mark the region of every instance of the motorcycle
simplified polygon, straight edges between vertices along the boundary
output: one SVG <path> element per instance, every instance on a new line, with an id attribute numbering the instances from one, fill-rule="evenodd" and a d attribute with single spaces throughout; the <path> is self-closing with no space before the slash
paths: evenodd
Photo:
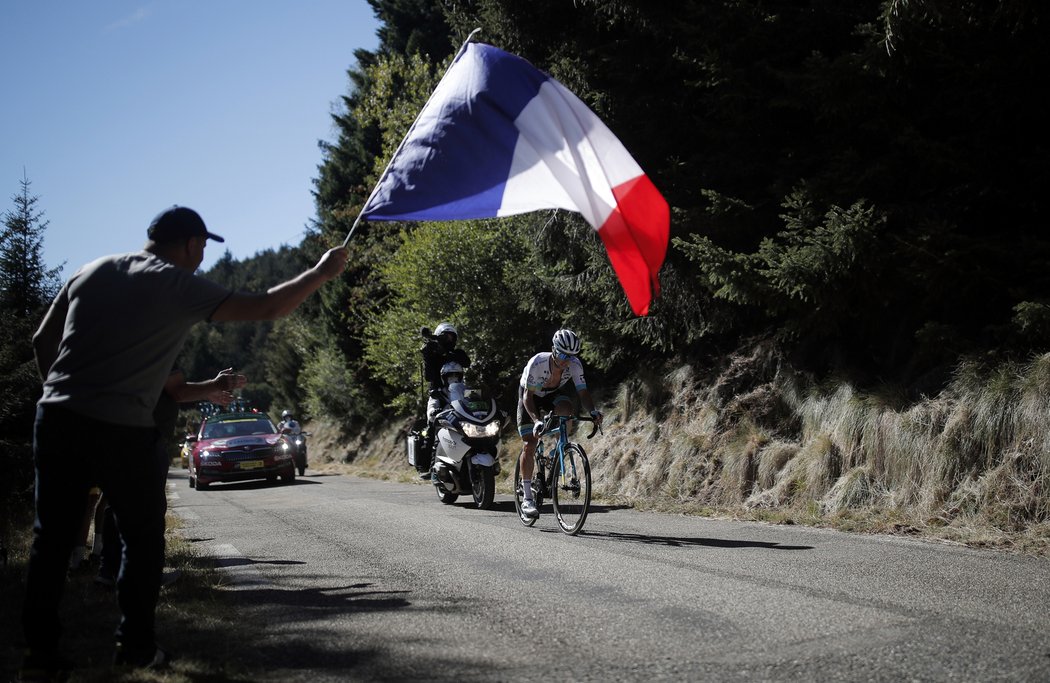
<path id="1" fill-rule="evenodd" d="M 436 425 L 435 454 L 433 471 L 436 476 L 434 484 L 439 500 L 445 504 L 453 504 L 461 494 L 470 492 L 477 507 L 484 510 L 492 507 L 495 489 L 495 477 L 500 470 L 497 452 L 499 439 L 505 417 L 492 398 L 484 399 L 478 391 L 466 389 L 461 383 L 449 386 L 450 406 L 438 414 Z"/>
<path id="2" fill-rule="evenodd" d="M 307 464 L 307 446 L 306 437 L 309 436 L 309 432 L 302 431 L 297 434 L 292 434 L 288 429 L 282 429 L 281 433 L 285 435 L 293 451 L 293 459 L 300 476 L 304 475 Z"/>

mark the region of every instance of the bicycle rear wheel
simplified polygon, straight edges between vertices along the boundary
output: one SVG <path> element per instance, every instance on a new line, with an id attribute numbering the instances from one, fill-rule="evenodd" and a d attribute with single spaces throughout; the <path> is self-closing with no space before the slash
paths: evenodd
<path id="1" fill-rule="evenodd" d="M 587 517 L 591 495 L 591 476 L 588 459 L 583 449 L 577 444 L 571 443 L 566 446 L 563 457 L 559 461 L 557 472 L 551 483 L 551 493 L 553 508 L 561 530 L 566 534 L 575 535 L 581 530 Z"/>
<path id="2" fill-rule="evenodd" d="M 521 506 L 523 499 L 523 486 L 521 476 L 521 458 L 520 454 L 515 464 L 514 481 L 515 508 L 521 523 L 528 527 L 533 526 L 538 518 L 525 516 L 521 510 Z M 542 504 L 542 498 L 534 480 L 533 487 L 533 497 L 538 509 Z M 542 476 L 539 471 L 539 467 L 537 464 L 534 468 L 536 471 L 533 476 Z"/>

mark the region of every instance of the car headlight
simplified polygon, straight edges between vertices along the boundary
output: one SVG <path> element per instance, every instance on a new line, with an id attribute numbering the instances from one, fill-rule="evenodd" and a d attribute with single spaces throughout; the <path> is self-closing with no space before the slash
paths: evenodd
<path id="1" fill-rule="evenodd" d="M 466 422 L 461 423 L 464 435 L 469 438 L 481 438 L 498 436 L 500 429 L 499 421 L 494 421 L 482 426 Z"/>
<path id="2" fill-rule="evenodd" d="M 220 461 L 220 454 L 216 452 L 212 452 L 208 450 L 201 451 L 201 461 Z"/>

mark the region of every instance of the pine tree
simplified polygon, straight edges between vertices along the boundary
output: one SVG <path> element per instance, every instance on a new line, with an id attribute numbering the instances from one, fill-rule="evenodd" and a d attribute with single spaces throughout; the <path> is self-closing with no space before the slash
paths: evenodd
<path id="1" fill-rule="evenodd" d="M 37 208 L 39 197 L 30 194 L 30 181 L 23 176 L 20 192 L 11 197 L 15 208 L 4 213 L 4 227 L 0 242 L 0 304 L 5 314 L 20 317 L 34 317 L 56 294 L 60 285 L 59 276 L 62 266 L 51 269 L 45 267 L 42 253 L 44 232 L 50 223 L 43 219 L 44 213 Z"/>
<path id="2" fill-rule="evenodd" d="M 0 313 L 4 322 L 0 329 L 0 470 L 5 474 L 0 479 L 0 500 L 10 501 L 11 506 L 18 507 L 32 492 L 32 462 L 31 439 L 34 405 L 40 394 L 40 381 L 36 367 L 31 339 L 47 307 L 60 286 L 59 275 L 62 266 L 51 269 L 45 267 L 42 254 L 43 235 L 48 225 L 37 205 L 39 198 L 30 194 L 30 181 L 23 176 L 20 192 L 13 197 L 14 208 L 3 213 L 3 228 L 0 234 Z M 0 511 L 0 517 L 7 517 L 9 511 L 6 505 Z"/>

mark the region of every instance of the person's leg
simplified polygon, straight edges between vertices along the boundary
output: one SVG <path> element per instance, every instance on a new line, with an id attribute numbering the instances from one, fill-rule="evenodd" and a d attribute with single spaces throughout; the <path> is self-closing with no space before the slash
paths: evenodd
<path id="1" fill-rule="evenodd" d="M 424 452 L 429 459 L 430 466 L 426 471 L 421 473 L 420 478 L 437 481 L 437 475 L 434 470 L 436 463 L 436 442 L 437 426 L 436 422 L 437 416 L 445 407 L 445 400 L 439 395 L 432 395 L 428 401 L 427 410 L 427 428 L 423 446 Z"/>
<path id="2" fill-rule="evenodd" d="M 166 504 L 165 485 L 169 462 L 156 446 L 157 433 L 153 429 L 123 428 L 121 447 L 109 452 L 103 471 L 103 490 L 110 504 L 123 547 L 123 552 L 117 582 L 117 596 L 122 618 L 116 634 L 118 643 L 125 652 L 151 654 L 155 650 L 154 627 L 156 607 L 164 561 L 164 536 Z"/>
<path id="3" fill-rule="evenodd" d="M 104 508 L 102 518 L 102 533 L 100 563 L 96 578 L 97 582 L 110 587 L 114 586 L 119 572 L 123 549 L 122 543 L 117 529 L 112 507 L 107 502 Z"/>
<path id="4" fill-rule="evenodd" d="M 82 514 L 82 523 L 74 544 L 69 563 L 69 570 L 79 570 L 87 562 L 88 548 L 88 539 L 95 511 L 95 507 L 98 499 L 98 491 L 97 487 L 91 487 L 86 497 L 85 508 Z"/>
<path id="5" fill-rule="evenodd" d="M 36 514 L 26 580 L 22 622 L 31 657 L 44 660 L 56 652 L 61 631 L 58 611 L 66 579 L 67 565 L 81 525 L 87 496 L 93 481 L 90 460 L 83 452 L 85 433 L 78 417 L 63 409 L 50 406 L 39 406 L 34 427 L 35 500 Z"/>
<path id="6" fill-rule="evenodd" d="M 528 516 L 538 516 L 538 510 L 535 505 L 532 487 L 532 477 L 534 472 L 537 438 L 534 432 L 534 422 L 524 407 L 524 391 L 519 388 L 519 399 L 517 409 L 517 419 L 519 435 L 522 439 L 522 450 L 519 456 L 523 495 L 522 512 Z"/>
<path id="7" fill-rule="evenodd" d="M 107 505 L 104 497 L 99 490 L 99 494 L 93 512 L 93 519 L 92 521 L 94 529 L 91 556 L 96 560 L 101 560 L 101 555 L 103 551 L 104 540 L 105 512 Z"/>

